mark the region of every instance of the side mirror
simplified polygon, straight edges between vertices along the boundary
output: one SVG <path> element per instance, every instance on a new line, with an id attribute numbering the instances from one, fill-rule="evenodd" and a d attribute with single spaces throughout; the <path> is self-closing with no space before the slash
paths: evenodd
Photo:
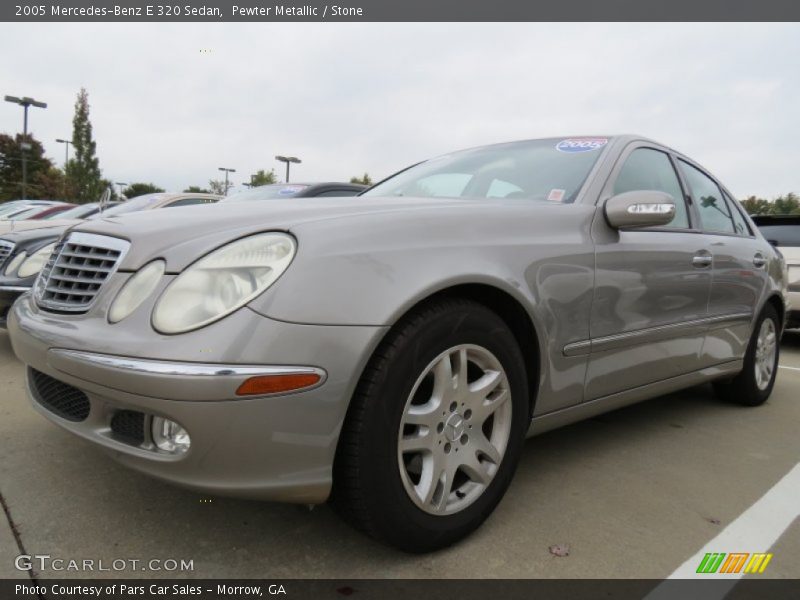
<path id="1" fill-rule="evenodd" d="M 666 225 L 673 220 L 676 210 L 675 200 L 671 195 L 659 191 L 644 190 L 626 192 L 612 197 L 607 200 L 604 207 L 605 217 L 610 226 L 617 229 L 652 227 Z"/>

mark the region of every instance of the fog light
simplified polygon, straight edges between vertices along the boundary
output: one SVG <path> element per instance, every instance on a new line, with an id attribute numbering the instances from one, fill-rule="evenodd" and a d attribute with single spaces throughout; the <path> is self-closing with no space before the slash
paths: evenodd
<path id="1" fill-rule="evenodd" d="M 189 449 L 191 442 L 188 432 L 181 426 L 175 422 L 161 417 L 154 417 L 152 421 L 152 435 L 155 445 L 160 449 L 164 451 L 176 454 L 183 453 Z"/>

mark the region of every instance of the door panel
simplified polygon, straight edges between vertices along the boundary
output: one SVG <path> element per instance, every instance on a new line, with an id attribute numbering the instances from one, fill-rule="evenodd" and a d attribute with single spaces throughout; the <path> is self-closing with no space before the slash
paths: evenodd
<path id="1" fill-rule="evenodd" d="M 697 167 L 683 160 L 678 160 L 679 169 L 684 176 L 695 204 L 713 256 L 713 276 L 709 304 L 709 315 L 711 319 L 700 358 L 700 367 L 717 364 L 743 357 L 749 340 L 753 318 L 767 280 L 765 257 L 769 256 L 770 251 L 765 241 L 750 236 L 749 228 L 733 202 L 713 179 Z"/>
<path id="2" fill-rule="evenodd" d="M 743 357 L 749 340 L 755 311 L 767 281 L 767 274 L 765 270 L 756 266 L 753 261 L 759 253 L 766 257 L 768 250 L 762 246 L 767 244 L 755 238 L 747 238 L 728 236 L 711 236 L 711 246 L 714 256 L 713 279 L 709 304 L 709 315 L 717 320 L 709 326 L 700 361 L 703 366 L 724 362 Z"/>
<path id="3" fill-rule="evenodd" d="M 587 371 L 585 399 L 589 400 L 680 375 L 696 370 L 704 339 L 712 275 L 712 258 L 706 238 L 697 229 L 697 216 L 687 203 L 684 186 L 675 169 L 674 161 L 664 149 L 642 143 L 627 148 L 604 190 L 605 199 L 619 193 L 641 190 L 655 190 L 670 194 L 676 202 L 676 214 L 672 222 L 662 228 L 638 230 L 616 230 L 607 225 L 600 206 L 592 229 L 596 247 L 596 287 L 590 318 L 590 359 Z"/>
<path id="4" fill-rule="evenodd" d="M 695 257 L 707 252 L 702 235 L 695 233 L 643 231 L 606 232 L 607 242 L 596 245 L 596 288 L 591 314 L 591 354 L 586 383 L 586 399 L 592 399 L 696 370 L 705 334 L 708 301 L 711 287 L 712 271 L 710 266 L 695 266 Z"/>

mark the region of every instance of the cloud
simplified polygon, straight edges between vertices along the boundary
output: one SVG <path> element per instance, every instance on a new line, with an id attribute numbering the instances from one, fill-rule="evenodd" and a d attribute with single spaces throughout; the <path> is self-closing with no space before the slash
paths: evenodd
<path id="1" fill-rule="evenodd" d="M 292 172 L 297 180 L 341 180 L 366 171 L 378 179 L 426 157 L 478 144 L 543 136 L 627 132 L 642 133 L 679 149 L 713 170 L 737 195 L 775 195 L 799 188 L 800 149 L 793 134 L 800 129 L 800 27 L 796 24 L 284 24 L 4 24 L 0 44 L 4 54 L 3 93 L 32 96 L 50 103 L 48 109 L 31 111 L 31 129 L 60 164 L 64 149 L 53 140 L 70 135 L 74 97 L 81 85 L 89 89 L 92 117 L 103 174 L 116 181 L 152 181 L 172 191 L 207 183 L 220 166 L 236 168 L 235 182 L 262 168 L 281 170 L 273 155 L 292 154 L 304 159 Z M 0 131 L 18 131 L 22 123 L 19 109 L 7 104 L 0 114 Z"/>

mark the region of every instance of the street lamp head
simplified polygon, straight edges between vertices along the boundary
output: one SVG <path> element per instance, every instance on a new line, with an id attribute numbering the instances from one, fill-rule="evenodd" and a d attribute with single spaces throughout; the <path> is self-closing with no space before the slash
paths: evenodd
<path id="1" fill-rule="evenodd" d="M 23 97 L 22 100 L 23 104 L 28 104 L 26 105 L 42 108 L 46 108 L 47 104 L 43 102 L 37 101 L 30 97 Z"/>
<path id="2" fill-rule="evenodd" d="M 58 143 L 71 144 L 72 142 L 71 140 L 59 139 L 61 138 L 54 140 Z"/>
<path id="3" fill-rule="evenodd" d="M 226 172 L 236 172 L 236 170 L 232 168 L 219 167 L 218 170 Z"/>
<path id="4" fill-rule="evenodd" d="M 18 104 L 25 107 L 30 106 L 41 108 L 46 108 L 47 104 L 43 102 L 37 101 L 30 97 L 25 97 L 21 98 L 13 96 L 6 95 L 4 99 L 9 102 Z"/>
<path id="5" fill-rule="evenodd" d="M 300 163 L 302 162 L 299 158 L 290 156 L 275 155 L 275 159 L 281 162 L 288 163 Z"/>

